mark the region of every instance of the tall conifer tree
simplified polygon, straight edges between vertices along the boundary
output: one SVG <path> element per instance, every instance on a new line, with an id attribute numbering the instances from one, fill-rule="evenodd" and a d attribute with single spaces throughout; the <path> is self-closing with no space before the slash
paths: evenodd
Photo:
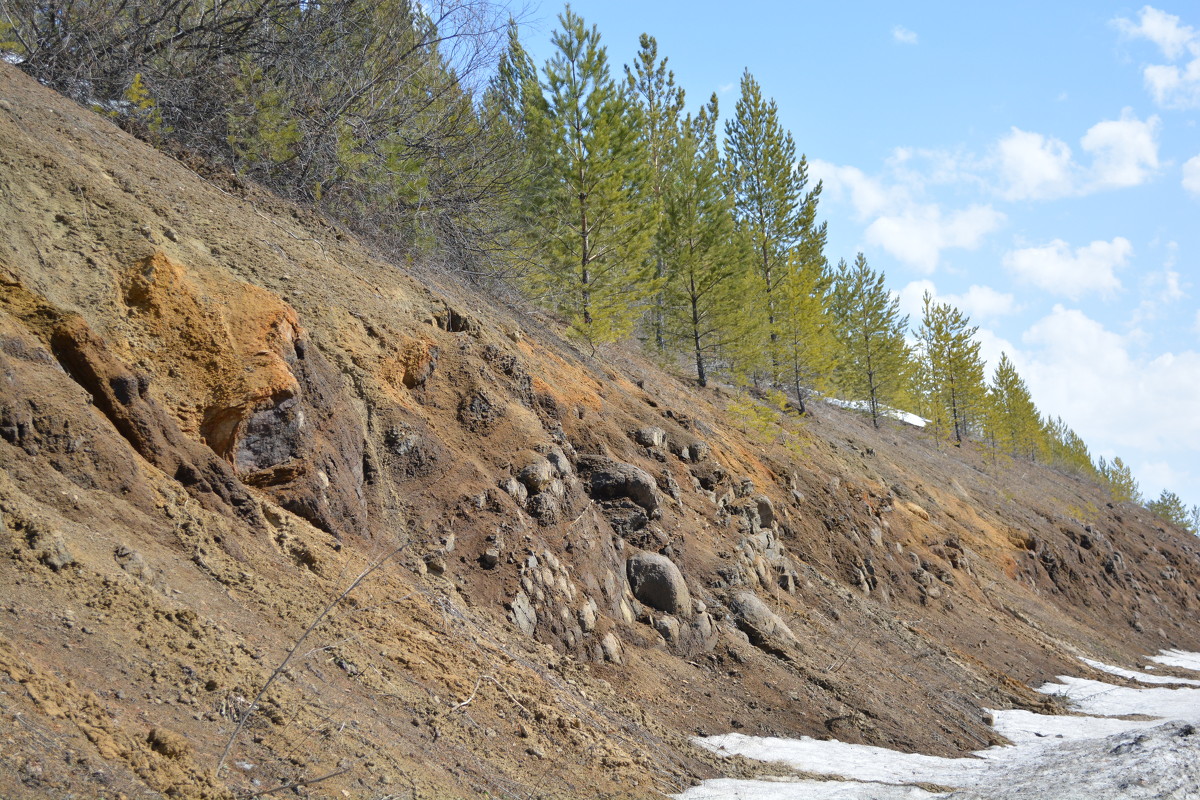
<path id="1" fill-rule="evenodd" d="M 594 346 L 628 334 L 641 311 L 642 300 L 657 287 L 646 261 L 650 238 L 648 222 L 638 203 L 646 182 L 646 163 L 639 142 L 628 97 L 610 75 L 606 53 L 595 25 L 590 27 L 568 7 L 560 17 L 561 29 L 551 37 L 557 52 L 544 65 L 543 103 L 525 102 L 525 130 L 533 161 L 533 176 L 524 197 L 522 213 L 541 254 L 533 275 L 536 290 L 568 317 L 572 333 Z"/>
<path id="2" fill-rule="evenodd" d="M 936 302 L 927 291 L 923 299 L 923 318 L 917 332 L 930 414 L 939 428 L 944 424 L 957 443 L 961 443 L 971 429 L 980 425 L 985 398 L 984 363 L 980 353 L 980 342 L 974 338 L 978 328 L 970 325 L 969 317 L 950 304 Z"/>
<path id="3" fill-rule="evenodd" d="M 812 240 L 818 238 L 823 242 L 824 226 L 816 226 L 816 212 L 821 186 L 808 190 L 807 162 L 803 154 L 797 159 L 795 142 L 780 124 L 775 100 L 764 100 L 759 85 L 747 69 L 741 79 L 741 93 L 733 117 L 726 124 L 725 153 L 730 186 L 739 227 L 748 234 L 753 243 L 756 264 L 760 279 L 760 295 L 768 318 L 770 356 L 774 381 L 780 381 L 783 359 L 778 348 L 780 336 L 779 322 L 781 285 L 787 276 L 789 256 L 797 246 L 807 251 L 814 250 Z"/>
<path id="4" fill-rule="evenodd" d="M 992 435 L 999 447 L 1010 454 L 1035 459 L 1038 451 L 1042 421 L 1027 386 L 1006 354 L 1002 353 L 993 375 L 989 392 L 991 411 L 989 416 Z"/>
<path id="5" fill-rule="evenodd" d="M 667 67 L 667 58 L 659 60 L 655 37 L 643 33 L 639 40 L 640 47 L 632 67 L 625 67 L 627 89 L 636 110 L 640 142 L 648 167 L 647 184 L 642 208 L 650 219 L 651 230 L 656 234 L 661 231 L 665 221 L 664 199 L 671 176 L 672 155 L 677 152 L 676 143 L 681 135 L 680 118 L 684 105 L 684 91 L 675 84 L 674 74 Z M 655 347 L 661 352 L 666 348 L 664 299 L 661 287 L 667 276 L 668 265 L 661 248 L 660 238 L 656 235 L 649 254 L 660 289 L 653 295 L 649 313 L 651 333 Z"/>
<path id="6" fill-rule="evenodd" d="M 1114 457 L 1110 463 L 1101 457 L 1098 464 L 1098 471 L 1101 478 L 1107 485 L 1115 501 L 1141 503 L 1142 499 L 1138 482 L 1133 476 L 1131 468 L 1123 462 L 1120 457 Z"/>
<path id="7" fill-rule="evenodd" d="M 778 292 L 781 301 L 777 308 L 779 368 L 781 381 L 793 391 L 802 414 L 806 412 L 806 399 L 809 389 L 823 389 L 835 367 L 837 350 L 834 321 L 830 309 L 833 277 L 822 254 L 807 255 L 802 247 L 795 247 L 789 257 L 785 279 L 781 282 Z"/>
<path id="8" fill-rule="evenodd" d="M 667 183 L 664 198 L 664 220 L 659 239 L 659 252 L 669 266 L 664 294 L 664 327 L 671 343 L 682 345 L 694 359 L 699 385 L 706 386 L 714 357 L 728 352 L 737 341 L 754 335 L 758 316 L 742 302 L 751 286 L 751 271 L 747 269 L 748 251 L 734 227 L 730 203 L 724 189 L 715 130 L 718 113 L 716 94 L 694 120 L 689 116 L 684 123 L 672 157 L 672 179 Z"/>
<path id="9" fill-rule="evenodd" d="M 887 404 L 900 397 L 909 378 L 910 358 L 905 338 L 909 318 L 899 313 L 899 299 L 889 293 L 884 284 L 885 275 L 871 270 L 864 255 L 860 251 L 852 267 L 841 261 L 835 276 L 832 309 L 834 313 L 841 352 L 838 374 L 838 386 L 849 395 L 848 399 L 866 401 L 875 428 Z"/>

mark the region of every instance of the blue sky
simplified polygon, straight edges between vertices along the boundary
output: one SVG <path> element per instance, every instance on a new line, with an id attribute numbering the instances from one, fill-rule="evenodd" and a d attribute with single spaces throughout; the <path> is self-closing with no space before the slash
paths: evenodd
<path id="1" fill-rule="evenodd" d="M 642 2 L 583 0 L 571 7 L 599 28 L 615 73 L 632 60 L 642 31 L 655 36 L 693 110 L 717 91 L 724 115 L 731 114 L 745 67 L 779 105 L 782 120 L 825 188 L 819 214 L 829 225 L 828 257 L 835 262 L 862 250 L 916 319 L 925 289 L 970 313 L 991 364 L 1007 350 L 1044 413 L 1061 416 L 1088 442 L 1094 456 L 1120 456 L 1132 466 L 1148 499 L 1168 487 L 1190 504 L 1200 504 L 1200 93 L 1200 5 L 1191 0 L 1147 6 L 1100 2 L 1008 3 Z M 541 66 L 562 5 L 545 3 L 531 9 L 521 37 Z"/>

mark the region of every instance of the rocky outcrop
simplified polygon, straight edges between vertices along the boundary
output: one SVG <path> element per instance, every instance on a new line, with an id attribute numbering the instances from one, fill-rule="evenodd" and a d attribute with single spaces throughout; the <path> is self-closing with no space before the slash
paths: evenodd
<path id="1" fill-rule="evenodd" d="M 586 477 L 586 487 L 589 495 L 596 501 L 613 501 L 626 499 L 641 507 L 652 519 L 659 514 L 662 503 L 662 496 L 653 477 L 641 468 L 606 457 L 594 455 L 582 455 L 577 460 L 578 471 Z"/>
<path id="2" fill-rule="evenodd" d="M 146 340 L 155 344 L 148 357 L 166 377 L 160 395 L 178 419 L 232 467 L 243 481 L 266 492 L 275 502 L 324 530 L 339 536 L 364 529 L 363 467 L 365 434 L 360 418 L 348 402 L 340 376 L 302 329 L 297 313 L 279 297 L 254 285 L 212 275 L 196 275 L 185 265 L 158 251 L 136 263 L 124 276 L 123 297 L 131 322 Z M 404 385 L 423 383 L 436 362 L 436 349 L 410 346 L 404 352 Z"/>
<path id="3" fill-rule="evenodd" d="M 207 508 L 236 515 L 261 527 L 262 519 L 258 507 L 237 478 L 230 466 L 209 449 L 183 435 L 174 419 L 148 394 L 149 380 L 143 376 L 137 376 L 113 354 L 103 339 L 92 331 L 82 318 L 74 315 L 61 315 L 46 306 L 42 306 L 55 320 L 48 330 L 51 349 L 68 374 L 90 394 L 95 405 L 141 456 L 178 481 Z"/>

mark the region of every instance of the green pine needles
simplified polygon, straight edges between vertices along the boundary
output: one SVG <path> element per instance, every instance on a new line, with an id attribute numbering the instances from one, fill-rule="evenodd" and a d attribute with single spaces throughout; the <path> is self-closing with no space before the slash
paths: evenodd
<path id="1" fill-rule="evenodd" d="M 570 332 L 593 348 L 631 333 L 642 312 L 644 302 L 659 286 L 649 259 L 652 220 L 639 203 L 646 191 L 650 172 L 636 128 L 637 115 L 626 90 L 613 80 L 597 28 L 588 26 L 568 8 L 560 17 L 561 28 L 551 38 L 557 51 L 544 66 L 541 102 L 526 101 L 524 126 L 532 164 L 530 178 L 521 201 L 521 217 L 528 226 L 537 254 L 530 277 L 536 293 L 566 317 Z"/>

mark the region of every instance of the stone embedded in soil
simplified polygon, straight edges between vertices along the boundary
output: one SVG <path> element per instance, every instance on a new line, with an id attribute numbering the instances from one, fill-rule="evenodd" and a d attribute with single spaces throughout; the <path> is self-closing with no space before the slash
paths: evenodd
<path id="1" fill-rule="evenodd" d="M 645 447 L 658 448 L 664 444 L 666 437 L 666 433 L 662 428 L 654 426 L 648 426 L 639 429 L 633 432 L 632 436 L 635 442 Z"/>
<path id="2" fill-rule="evenodd" d="M 627 573 L 632 592 L 638 600 L 666 613 L 686 616 L 691 613 L 692 602 L 686 582 L 678 567 L 667 557 L 656 553 L 640 552 L 629 558 L 627 562 Z"/>
<path id="3" fill-rule="evenodd" d="M 510 607 L 513 622 L 527 635 L 533 635 L 538 620 L 536 612 L 527 594 L 523 591 L 519 591 L 511 602 Z"/>
<path id="4" fill-rule="evenodd" d="M 604 635 L 600 644 L 602 655 L 605 660 L 619 665 L 623 663 L 623 656 L 620 641 L 616 635 L 610 631 Z"/>
<path id="5" fill-rule="evenodd" d="M 654 620 L 654 626 L 656 630 L 669 644 L 673 645 L 679 643 L 680 633 L 680 624 L 678 619 L 672 615 L 667 615 Z"/>
<path id="6" fill-rule="evenodd" d="M 578 458 L 579 471 L 588 473 L 588 490 L 591 497 L 597 501 L 628 499 L 642 508 L 653 518 L 660 512 L 661 496 L 653 477 L 639 467 L 602 456 L 589 455 Z"/>
<path id="7" fill-rule="evenodd" d="M 556 470 L 548 459 L 542 456 L 535 456 L 518 471 L 516 478 L 532 493 L 537 493 L 548 487 L 556 477 Z"/>
<path id="8" fill-rule="evenodd" d="M 747 635 L 751 642 L 765 649 L 778 649 L 782 646 L 795 645 L 797 640 L 795 636 L 782 619 L 753 592 L 743 591 L 738 593 L 729 605 L 735 614 L 738 625 Z"/>
<path id="9" fill-rule="evenodd" d="M 774 507 L 772 501 L 766 495 L 757 495 L 754 500 L 759 519 L 759 524 L 764 528 L 770 528 L 774 524 L 775 516 Z"/>

